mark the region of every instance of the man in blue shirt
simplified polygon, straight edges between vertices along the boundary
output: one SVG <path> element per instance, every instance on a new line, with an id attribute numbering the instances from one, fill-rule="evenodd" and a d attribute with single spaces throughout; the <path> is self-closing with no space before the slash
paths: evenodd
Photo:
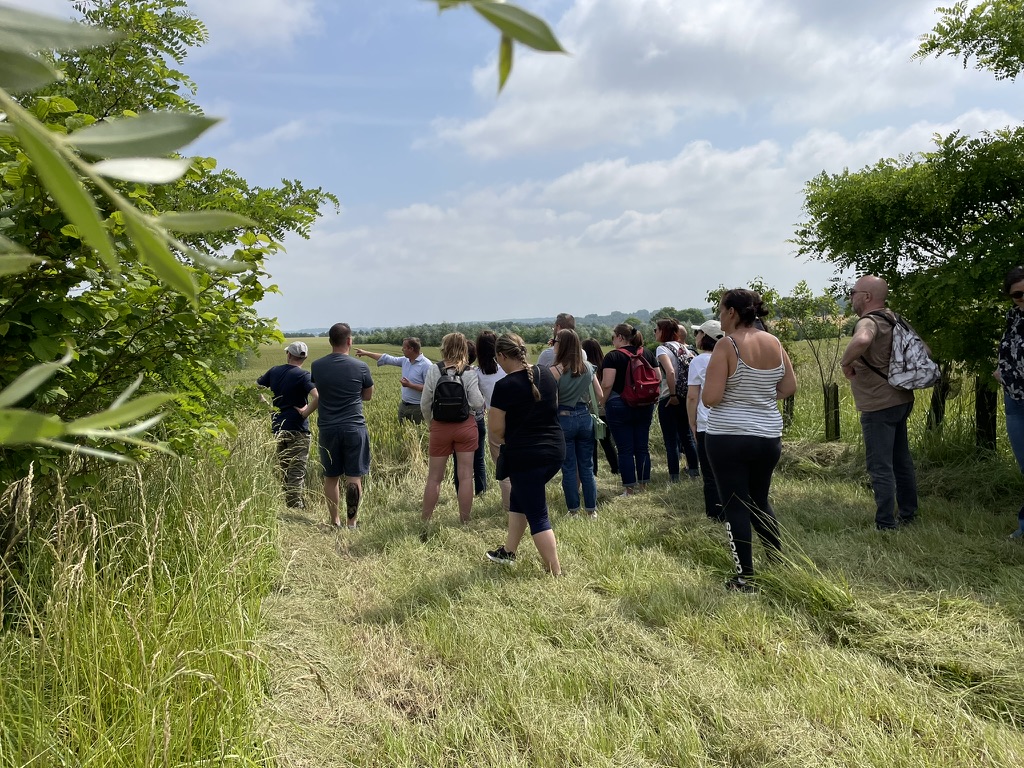
<path id="1" fill-rule="evenodd" d="M 369 357 L 376 360 L 378 366 L 390 365 L 402 367 L 402 392 L 398 410 L 398 416 L 400 423 L 404 418 L 418 424 L 422 422 L 421 397 L 426 375 L 433 363 L 421 353 L 421 343 L 418 338 L 410 337 L 402 341 L 402 357 L 355 348 L 355 352 L 358 357 Z"/>
<path id="2" fill-rule="evenodd" d="M 256 381 L 258 385 L 269 388 L 273 393 L 273 404 L 277 409 L 272 418 L 272 429 L 276 437 L 278 462 L 282 473 L 284 490 L 287 506 L 295 508 L 304 508 L 303 492 L 306 468 L 310 444 L 310 433 L 308 421 L 300 411 L 307 403 L 307 396 L 316 391 L 309 374 L 302 366 L 308 354 L 307 344 L 293 341 L 286 349 L 287 364 L 272 367 Z"/>

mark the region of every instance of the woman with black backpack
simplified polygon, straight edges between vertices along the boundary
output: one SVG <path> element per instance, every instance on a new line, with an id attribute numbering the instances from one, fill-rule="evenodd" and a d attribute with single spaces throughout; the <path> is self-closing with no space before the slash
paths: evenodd
<path id="1" fill-rule="evenodd" d="M 655 354 L 662 371 L 662 379 L 657 412 L 665 446 L 670 482 L 678 482 L 680 477 L 680 453 L 685 456 L 688 477 L 695 478 L 700 474 L 696 446 L 690 429 L 686 406 L 688 367 L 693 354 L 683 342 L 686 332 L 675 319 L 667 318 L 656 321 L 656 339 L 659 343 Z"/>
<path id="2" fill-rule="evenodd" d="M 422 521 L 430 521 L 438 499 L 448 457 L 454 452 L 460 482 L 457 492 L 461 523 L 470 519 L 473 496 L 473 458 L 478 445 L 478 430 L 474 413 L 483 407 L 484 401 L 475 370 L 469 367 L 467 340 L 462 333 L 454 332 L 443 337 L 441 347 L 442 361 L 428 368 L 421 397 L 421 410 L 425 421 L 429 427 L 428 475 L 424 491 L 422 510 Z"/>

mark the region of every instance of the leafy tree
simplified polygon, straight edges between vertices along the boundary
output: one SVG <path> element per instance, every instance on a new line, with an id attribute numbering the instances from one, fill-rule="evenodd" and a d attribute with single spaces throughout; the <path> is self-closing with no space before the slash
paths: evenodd
<path id="1" fill-rule="evenodd" d="M 685 322 L 694 325 L 700 325 L 708 319 L 703 310 L 695 308 L 688 308 L 679 311 L 678 318 L 681 322 Z"/>
<path id="2" fill-rule="evenodd" d="M 969 9 L 966 1 L 962 0 L 954 5 L 936 9 L 944 16 L 931 32 L 923 36 L 921 45 L 915 55 L 918 59 L 933 56 L 947 55 L 962 59 L 965 69 L 971 59 L 976 59 L 976 68 L 989 70 L 999 79 L 1015 79 L 1024 65 L 1024 5 L 1018 0 L 984 0 Z"/>

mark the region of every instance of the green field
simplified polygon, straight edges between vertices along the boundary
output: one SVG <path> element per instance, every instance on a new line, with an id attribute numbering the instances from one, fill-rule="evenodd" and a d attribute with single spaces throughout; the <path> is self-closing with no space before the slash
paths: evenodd
<path id="1" fill-rule="evenodd" d="M 601 457 L 598 520 L 567 518 L 557 477 L 547 491 L 566 578 L 548 578 L 528 540 L 514 568 L 491 565 L 482 554 L 502 541 L 505 523 L 496 487 L 475 501 L 471 523 L 458 525 L 453 488 L 446 483 L 435 517 L 440 527 L 424 541 L 418 519 L 425 474 L 425 434 L 396 422 L 400 369 L 371 365 L 377 392 L 366 408 L 375 457 L 357 533 L 328 531 L 313 461 L 307 511 L 287 510 L 276 484 L 267 412 L 240 417 L 238 434 L 209 456 L 157 462 L 140 470 L 114 471 L 87 504 L 59 506 L 58 524 L 34 553 L 24 621 L 0 637 L 0 765 L 509 766 L 1018 766 L 1024 758 L 1024 547 L 1007 540 L 1024 485 L 1007 455 L 979 456 L 967 440 L 972 409 L 965 393 L 952 402 L 945 440 L 925 433 L 920 408 L 913 424 L 923 500 L 919 525 L 890 535 L 877 534 L 852 405 L 843 401 L 844 443 L 820 444 L 820 397 L 812 371 L 798 362 L 801 392 L 772 495 L 791 564 L 770 569 L 754 545 L 764 584 L 760 595 L 729 595 L 721 586 L 731 567 L 722 529 L 705 518 L 699 484 L 668 485 L 659 431 L 651 431 L 655 471 L 648 493 L 623 500 Z M 268 349 L 233 378 L 240 392 L 269 366 L 283 361 L 282 345 Z M 327 352 L 325 339 L 313 339 L 311 358 Z"/>

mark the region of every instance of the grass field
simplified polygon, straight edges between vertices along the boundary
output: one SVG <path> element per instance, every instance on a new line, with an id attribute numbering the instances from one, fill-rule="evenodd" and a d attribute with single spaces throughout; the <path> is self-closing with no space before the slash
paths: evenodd
<path id="1" fill-rule="evenodd" d="M 873 509 L 857 445 L 857 421 L 845 402 L 843 428 L 851 443 L 823 446 L 808 439 L 790 441 L 773 491 L 791 565 L 762 571 L 767 581 L 759 596 L 728 595 L 721 586 L 730 569 L 723 530 L 705 519 L 697 484 L 668 485 L 657 426 L 652 433 L 656 469 L 651 491 L 638 499 L 616 499 L 618 484 L 602 464 L 598 521 L 568 519 L 557 478 L 548 493 L 567 579 L 547 578 L 529 542 L 512 570 L 488 564 L 482 553 L 503 540 L 504 520 L 495 488 L 475 504 L 472 524 L 459 526 L 451 486 L 442 493 L 440 532 L 423 543 L 417 519 L 425 472 L 414 429 L 395 424 L 399 369 L 372 367 L 378 389 L 367 410 L 375 452 L 387 458 L 368 483 L 363 530 L 355 534 L 322 532 L 322 507 L 281 520 L 282 560 L 287 564 L 279 589 L 265 602 L 274 750 L 283 765 L 442 765 L 889 766 L 1018 765 L 1024 760 L 1023 547 L 1006 540 L 1022 483 L 1005 458 L 978 459 L 967 449 L 929 447 L 921 464 L 922 518 L 918 527 L 887 536 L 873 531 Z M 804 371 L 798 400 L 796 432 L 811 436 L 821 405 Z M 327 350 L 320 340 L 311 340 L 311 356 Z M 915 426 L 918 442 L 924 439 L 919 412 Z"/>
<path id="2" fill-rule="evenodd" d="M 503 541 L 505 523 L 496 487 L 475 502 L 471 523 L 458 525 L 453 489 L 446 483 L 435 517 L 440 527 L 424 542 L 418 520 L 425 475 L 425 434 L 396 422 L 400 369 L 372 367 L 378 389 L 366 409 L 375 457 L 357 533 L 328 530 L 314 461 L 308 482 L 310 509 L 286 510 L 274 474 L 267 411 L 256 413 L 248 386 L 266 367 L 283 361 L 283 345 L 267 350 L 232 378 L 247 412 L 221 451 L 112 472 L 84 499 L 50 498 L 52 529 L 32 531 L 33 546 L 3 574 L 20 573 L 19 612 L 0 635 L 0 766 L 646 766 L 1019 766 L 1024 757 L 1024 547 L 1007 540 L 1024 485 L 1007 454 L 980 455 L 970 445 L 971 402 L 961 393 L 941 438 L 924 430 L 921 408 L 912 423 L 923 500 L 919 525 L 890 535 L 876 533 L 853 406 L 843 401 L 843 443 L 820 444 L 821 399 L 812 373 L 800 364 L 796 417 L 772 491 L 790 564 L 769 569 L 755 544 L 763 586 L 759 595 L 728 594 L 721 586 L 731 567 L 722 529 L 705 518 L 698 484 L 669 485 L 657 427 L 652 431 L 655 471 L 648 493 L 624 500 L 601 458 L 598 520 L 567 518 L 557 478 L 547 491 L 566 578 L 550 579 L 527 540 L 513 569 L 489 564 L 482 553 Z M 10 488 L 0 502 L 28 520 L 31 495 Z M 311 357 L 326 353 L 326 340 L 313 339 Z"/>

